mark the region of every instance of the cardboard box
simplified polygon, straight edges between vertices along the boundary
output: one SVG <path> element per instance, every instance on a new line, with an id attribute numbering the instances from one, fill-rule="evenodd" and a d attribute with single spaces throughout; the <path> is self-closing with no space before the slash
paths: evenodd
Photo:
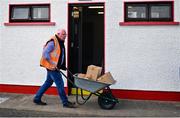
<path id="1" fill-rule="evenodd" d="M 85 74 L 79 73 L 78 76 L 79 78 L 83 78 L 87 75 Z"/>
<path id="2" fill-rule="evenodd" d="M 102 68 L 103 67 L 99 67 L 94 65 L 89 65 L 87 69 L 86 76 L 85 77 L 95 81 L 97 80 L 97 78 L 101 76 Z"/>
<path id="3" fill-rule="evenodd" d="M 78 76 L 80 78 L 87 79 L 89 78 L 86 78 L 86 74 L 79 73 Z"/>
<path id="4" fill-rule="evenodd" d="M 106 73 L 97 79 L 98 82 L 100 82 L 108 84 L 115 84 L 116 83 L 116 79 L 115 81 L 111 74 L 112 73 L 108 72 Z"/>

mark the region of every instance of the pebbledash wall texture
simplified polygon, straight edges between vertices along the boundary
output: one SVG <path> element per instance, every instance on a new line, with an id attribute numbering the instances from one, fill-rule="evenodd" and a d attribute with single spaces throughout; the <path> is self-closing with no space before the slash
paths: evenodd
<path id="1" fill-rule="evenodd" d="M 0 4 L 0 25 L 0 80 L 1 92 L 9 92 L 4 89 L 7 85 L 10 93 L 11 91 L 11 86 L 22 87 L 39 87 L 43 82 L 46 74 L 46 70 L 40 67 L 39 64 L 43 46 L 48 39 L 55 33 L 57 29 L 62 28 L 67 29 L 68 25 L 68 4 L 73 3 L 105 3 L 105 70 L 106 72 L 110 71 L 117 82 L 116 84 L 111 86 L 111 89 L 115 91 L 116 96 L 120 98 L 134 98 L 130 95 L 133 91 L 145 94 L 136 99 L 147 99 L 142 96 L 148 96 L 148 92 L 159 92 L 155 95 L 164 91 L 164 96 L 173 94 L 175 98 L 166 100 L 173 100 L 180 101 L 180 76 L 180 25 L 178 25 L 180 20 L 180 0 L 92 0 L 88 1 L 68 0 L 15 0 L 1 0 Z M 170 25 L 166 24 L 152 24 L 144 23 L 147 25 L 121 25 L 124 21 L 124 2 L 132 2 L 134 1 L 138 2 L 167 1 L 173 1 L 174 7 L 174 22 Z M 46 3 L 50 3 L 51 24 L 47 25 L 41 25 L 37 24 L 33 25 L 11 24 L 9 22 L 9 4 L 43 4 Z M 68 86 L 65 78 L 65 86 Z M 150 96 L 150 100 L 155 97 Z M 157 100 L 163 100 L 163 98 L 159 99 Z M 67 40 L 66 42 L 66 48 L 67 46 Z M 14 90 L 13 92 L 19 92 Z M 123 95 L 120 95 L 122 91 Z"/>

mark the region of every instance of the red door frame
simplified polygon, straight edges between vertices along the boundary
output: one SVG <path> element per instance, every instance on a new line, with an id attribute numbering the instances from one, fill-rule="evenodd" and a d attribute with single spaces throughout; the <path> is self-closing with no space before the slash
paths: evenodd
<path id="1" fill-rule="evenodd" d="M 76 5 L 89 4 L 103 4 L 104 8 L 104 73 L 105 71 L 105 38 L 106 40 L 105 33 L 106 35 L 105 30 L 106 32 L 105 28 L 106 30 L 105 23 L 106 25 L 105 21 L 106 23 L 105 16 L 105 2 L 74 2 L 76 3 L 72 2 L 73 3 L 69 2 L 67 6 L 67 34 L 69 34 L 69 14 L 70 10 L 69 12 L 69 6 L 72 4 Z M 67 53 L 67 60 L 70 60 L 69 59 L 69 45 L 70 41 L 69 43 L 69 38 L 67 35 L 67 46 L 68 44 Z M 69 68 L 69 62 L 67 61 L 67 68 Z M 68 84 L 67 85 L 67 89 L 69 89 Z"/>

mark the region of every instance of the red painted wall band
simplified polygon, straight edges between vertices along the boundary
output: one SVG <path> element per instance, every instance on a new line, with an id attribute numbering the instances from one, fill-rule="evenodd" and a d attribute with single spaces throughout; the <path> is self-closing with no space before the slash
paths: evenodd
<path id="1" fill-rule="evenodd" d="M 113 89 L 112 91 L 113 95 L 117 98 L 124 99 L 128 99 L 145 100 L 151 100 L 168 101 L 179 101 L 180 103 L 180 92 L 176 92 L 160 91 L 152 91 L 134 90 L 127 90 L 117 89 Z M 14 85 L 0 84 L 0 92 L 16 93 L 31 94 L 35 94 L 39 88 L 39 86 L 30 86 L 18 85 Z M 53 95 L 58 95 L 56 87 L 52 87 L 47 90 L 46 94 Z M 66 93 L 68 92 L 68 88 L 65 88 Z"/>
<path id="2" fill-rule="evenodd" d="M 14 85 L 0 84 L 0 92 L 16 93 L 31 94 L 35 94 L 38 90 L 40 87 L 41 86 L 32 86 L 18 85 Z M 58 95 L 58 93 L 56 87 L 50 87 L 46 92 L 46 94 L 53 95 Z M 65 91 L 67 94 L 68 89 L 69 88 L 65 87 Z"/>
<path id="3" fill-rule="evenodd" d="M 144 100 L 151 100 L 166 101 L 180 101 L 180 92 L 176 92 L 162 91 L 151 91 L 135 90 L 126 90 L 119 89 L 115 90 L 112 90 L 114 96 L 118 98 L 125 99 L 129 99 Z"/>

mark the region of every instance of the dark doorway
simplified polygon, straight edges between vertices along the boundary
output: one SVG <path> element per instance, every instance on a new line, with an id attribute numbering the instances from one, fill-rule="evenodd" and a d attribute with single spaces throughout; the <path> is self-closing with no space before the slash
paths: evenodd
<path id="1" fill-rule="evenodd" d="M 94 3 L 92 4 L 69 4 L 68 9 L 68 60 L 68 67 L 73 74 L 78 73 L 86 73 L 87 67 L 87 66 L 92 64 L 98 66 L 102 67 L 104 73 L 104 3 Z M 69 92 L 70 93 L 72 85 L 68 82 Z"/>

